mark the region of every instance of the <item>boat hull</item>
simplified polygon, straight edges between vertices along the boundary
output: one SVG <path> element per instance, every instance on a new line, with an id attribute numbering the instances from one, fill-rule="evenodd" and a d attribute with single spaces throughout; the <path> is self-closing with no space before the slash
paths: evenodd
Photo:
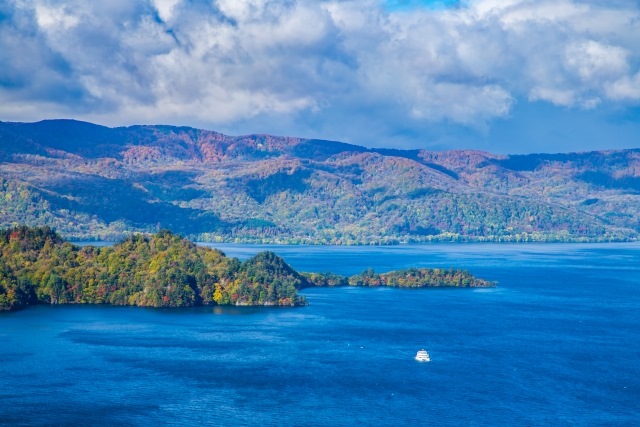
<path id="1" fill-rule="evenodd" d="M 416 361 L 423 362 L 429 362 L 430 360 L 430 356 L 428 352 L 424 350 L 419 350 L 415 358 Z"/>

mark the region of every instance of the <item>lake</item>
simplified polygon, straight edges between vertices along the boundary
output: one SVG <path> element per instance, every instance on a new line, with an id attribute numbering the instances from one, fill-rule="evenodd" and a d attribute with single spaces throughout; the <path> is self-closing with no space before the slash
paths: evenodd
<path id="1" fill-rule="evenodd" d="M 640 413 L 640 243 L 619 244 L 445 244 L 372 247 L 218 245 L 227 255 L 246 258 L 265 248 L 279 253 L 296 269 L 353 274 L 371 266 L 379 272 L 412 266 L 464 268 L 483 278 L 499 281 L 496 289 L 416 289 L 362 288 L 310 289 L 304 291 L 310 306 L 289 308 L 212 307 L 185 309 L 159 309 L 99 306 L 39 306 L 0 316 L 0 425 L 159 425 L 430 425 L 637 425 Z M 420 364 L 412 358 L 421 347 L 430 351 L 432 362 Z"/>

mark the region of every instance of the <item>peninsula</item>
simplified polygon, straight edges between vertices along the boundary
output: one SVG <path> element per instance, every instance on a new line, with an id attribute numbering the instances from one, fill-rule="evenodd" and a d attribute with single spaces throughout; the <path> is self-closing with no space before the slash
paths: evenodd
<path id="1" fill-rule="evenodd" d="M 160 307 L 183 307 L 203 305 L 287 306 L 306 305 L 305 297 L 298 294 L 301 289 L 316 286 L 374 286 L 419 287 L 447 286 L 452 287 L 493 287 L 496 283 L 476 278 L 466 271 L 454 269 L 411 269 L 379 274 L 371 270 L 349 277 L 328 273 L 299 273 L 273 252 L 262 252 L 245 261 L 227 257 L 222 251 L 200 246 L 167 230 L 151 235 L 135 234 L 110 247 L 78 246 L 64 240 L 49 227 L 19 226 L 0 231 L 0 310 L 13 310 L 36 304 L 68 304 L 72 303 L 103 304 Z"/>

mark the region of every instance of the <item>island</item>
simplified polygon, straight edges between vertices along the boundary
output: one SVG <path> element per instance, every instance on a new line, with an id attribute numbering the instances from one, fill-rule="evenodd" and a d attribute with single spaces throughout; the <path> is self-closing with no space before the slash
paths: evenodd
<path id="1" fill-rule="evenodd" d="M 205 305 L 270 306 L 292 306 L 307 305 L 307 300 L 298 292 L 305 288 L 321 286 L 464 287 L 493 287 L 496 283 L 477 278 L 464 270 L 415 268 L 379 274 L 370 269 L 350 277 L 329 273 L 299 273 L 273 252 L 262 252 L 245 261 L 226 256 L 222 251 L 198 245 L 168 230 L 162 230 L 155 234 L 134 234 L 112 246 L 78 246 L 64 240 L 50 227 L 18 226 L 0 231 L 0 310 L 14 310 L 36 304 L 105 304 L 156 307 L 184 307 Z"/>

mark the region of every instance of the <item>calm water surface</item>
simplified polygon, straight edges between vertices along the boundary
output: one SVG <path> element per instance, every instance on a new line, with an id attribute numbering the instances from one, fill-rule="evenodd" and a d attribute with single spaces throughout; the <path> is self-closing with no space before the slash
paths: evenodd
<path id="1" fill-rule="evenodd" d="M 147 425 L 152 424 L 271 425 L 639 425 L 640 414 L 640 243 L 599 245 L 504 245 L 482 244 L 381 247 L 292 247 L 218 245 L 229 255 L 245 258 L 263 249 L 275 250 L 297 269 L 352 274 L 371 266 L 380 272 L 408 266 L 461 267 L 499 283 L 499 288 L 484 290 L 444 289 L 407 290 L 350 288 L 305 290 L 310 306 L 298 308 L 231 308 L 153 309 L 92 306 L 40 306 L 18 312 L 0 314 L 0 425 Z M 421 347 L 430 351 L 433 362 L 420 364 L 412 359 Z"/>

